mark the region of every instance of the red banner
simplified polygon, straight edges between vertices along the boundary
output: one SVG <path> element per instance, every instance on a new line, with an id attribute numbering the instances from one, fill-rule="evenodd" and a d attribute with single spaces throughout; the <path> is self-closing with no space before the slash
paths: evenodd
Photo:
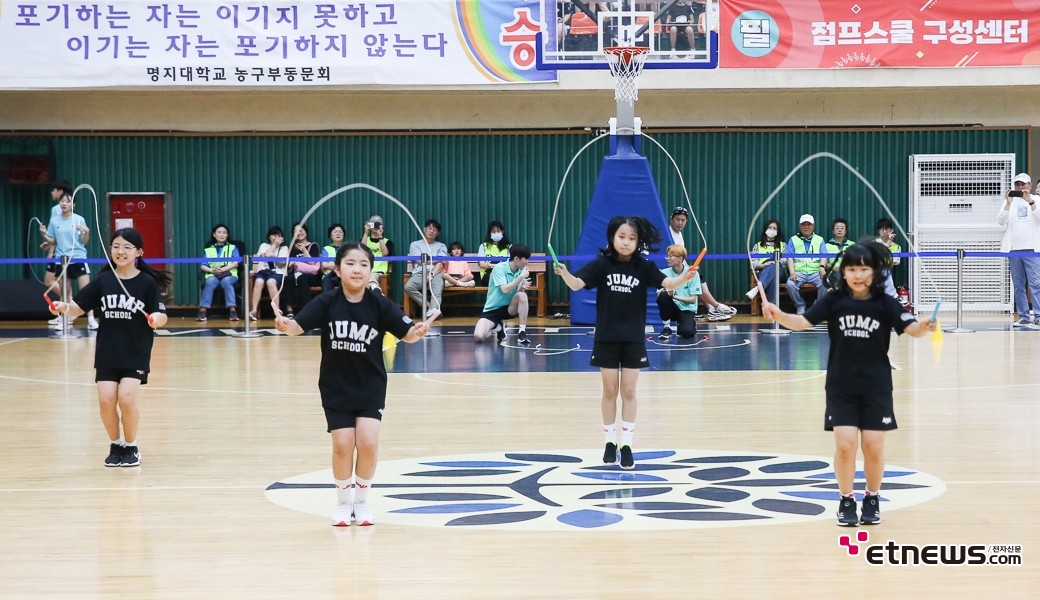
<path id="1" fill-rule="evenodd" d="M 728 68 L 936 67 L 1014 66 L 1040 64 L 1040 39 L 1032 41 L 1030 31 L 1040 34 L 1040 0 L 721 0 L 720 67 Z"/>

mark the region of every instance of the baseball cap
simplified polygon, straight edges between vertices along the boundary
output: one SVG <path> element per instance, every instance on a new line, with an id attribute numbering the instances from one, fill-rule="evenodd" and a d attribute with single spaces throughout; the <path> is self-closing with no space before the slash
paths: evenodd
<path id="1" fill-rule="evenodd" d="M 799 219 L 799 224 L 807 222 L 810 223 L 815 224 L 815 222 L 814 217 L 810 214 L 803 214 Z"/>
<path id="2" fill-rule="evenodd" d="M 672 210 L 671 216 L 681 215 L 688 216 L 689 212 L 685 207 L 679 206 Z"/>
<path id="3" fill-rule="evenodd" d="M 1017 183 L 1020 182 L 1028 184 L 1031 184 L 1031 176 L 1026 173 L 1020 173 L 1014 178 L 1013 182 Z"/>

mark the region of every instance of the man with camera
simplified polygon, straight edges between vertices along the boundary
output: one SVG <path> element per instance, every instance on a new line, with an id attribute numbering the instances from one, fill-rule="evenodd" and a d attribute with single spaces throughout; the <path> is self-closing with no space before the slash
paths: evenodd
<path id="1" fill-rule="evenodd" d="M 1012 325 L 1040 329 L 1040 258 L 1033 255 L 1040 246 L 1040 213 L 1037 209 L 1037 202 L 1040 197 L 1030 193 L 1032 182 L 1028 174 L 1020 173 L 1013 180 L 1014 189 L 1005 193 L 1005 200 L 997 216 L 997 223 L 1006 229 L 1003 237 L 1000 252 L 1013 254 L 1008 257 L 1014 293 L 1015 309 L 1020 318 Z M 1030 308 L 1026 293 L 1027 285 L 1032 297 L 1032 321 L 1030 317 Z"/>
<path id="2" fill-rule="evenodd" d="M 376 260 L 372 267 L 368 287 L 377 292 L 381 292 L 381 279 L 389 276 L 390 265 L 389 261 L 382 261 L 378 258 L 393 256 L 393 242 L 385 237 L 384 223 L 382 217 L 378 215 L 372 215 L 365 224 L 365 231 L 362 241 L 372 252 Z"/>

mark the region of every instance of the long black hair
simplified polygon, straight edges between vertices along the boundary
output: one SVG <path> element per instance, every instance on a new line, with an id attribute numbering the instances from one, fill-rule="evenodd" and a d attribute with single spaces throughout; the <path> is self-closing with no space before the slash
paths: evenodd
<path id="1" fill-rule="evenodd" d="M 890 253 L 884 246 L 872 240 L 867 240 L 858 243 L 846 249 L 841 264 L 841 276 L 834 289 L 834 293 L 849 294 L 849 289 L 844 277 L 844 270 L 850 266 L 869 266 L 873 272 L 873 279 L 869 289 L 871 297 L 877 297 L 885 294 L 885 278 L 881 272 L 890 259 Z"/>
<path id="2" fill-rule="evenodd" d="M 499 250 L 504 250 L 510 247 L 510 241 L 504 225 L 499 220 L 493 220 L 488 223 L 484 244 L 497 246 Z M 495 242 L 491 239 L 491 233 L 492 229 L 497 227 L 502 233 L 502 240 Z"/>
<path id="3" fill-rule="evenodd" d="M 143 237 L 139 231 L 133 228 L 122 228 L 115 231 L 112 235 L 109 244 L 111 246 L 117 238 L 121 238 L 138 249 L 144 250 Z M 161 289 L 170 283 L 171 279 L 168 273 L 164 271 L 158 271 L 146 263 L 139 255 L 135 260 L 135 265 L 137 269 L 153 277 Z M 103 267 L 101 271 L 112 270 L 112 263 L 111 261 Z"/>
<path id="4" fill-rule="evenodd" d="M 783 236 L 781 223 L 776 219 L 771 219 L 763 226 L 759 241 L 762 246 L 772 246 L 778 248 L 786 241 Z M 777 230 L 776 236 L 771 241 L 766 235 L 766 231 L 770 225 L 775 225 Z"/>
<path id="5" fill-rule="evenodd" d="M 613 239 L 620 226 L 627 224 L 633 228 L 637 236 L 636 250 L 634 254 L 634 259 L 640 259 L 643 252 L 656 253 L 659 249 L 654 245 L 662 241 L 661 232 L 649 220 L 640 216 L 616 216 L 608 223 L 607 232 L 607 246 L 600 250 L 600 255 L 612 261 L 618 260 L 618 255 L 613 246 Z"/>

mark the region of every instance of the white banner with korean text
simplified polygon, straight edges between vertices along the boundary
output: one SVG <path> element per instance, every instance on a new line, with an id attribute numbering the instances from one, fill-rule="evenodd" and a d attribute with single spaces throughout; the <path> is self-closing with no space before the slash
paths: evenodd
<path id="1" fill-rule="evenodd" d="M 0 0 L 0 89 L 24 89 L 181 86 L 470 85 L 556 81 L 556 72 L 535 69 L 535 36 L 542 28 L 540 0 L 394 0 L 327 2 L 187 0 L 171 3 L 142 0 L 113 0 L 102 3 L 35 2 Z"/>

